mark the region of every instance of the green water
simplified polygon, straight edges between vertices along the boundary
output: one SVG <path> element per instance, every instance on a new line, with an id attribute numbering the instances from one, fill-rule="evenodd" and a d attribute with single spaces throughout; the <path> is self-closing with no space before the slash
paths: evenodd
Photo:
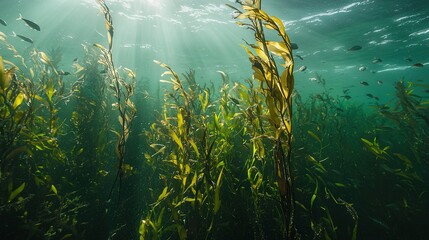
<path id="1" fill-rule="evenodd" d="M 252 80 L 253 69 L 243 45 L 256 43 L 253 32 L 236 24 L 229 4 L 242 9 L 235 1 L 148 0 L 106 1 L 113 21 L 113 39 L 110 53 L 104 13 L 98 1 L 34 0 L 2 0 L 0 7 L 0 55 L 2 59 L 0 97 L 0 239 L 285 239 L 291 230 L 297 239 L 427 239 L 429 235 L 429 78 L 429 10 L 424 1 L 304 1 L 290 0 L 262 1 L 262 10 L 281 19 L 292 43 L 299 45 L 294 51 L 294 81 L 291 143 L 280 137 L 283 151 L 291 150 L 290 160 L 292 197 L 293 223 L 287 223 L 281 181 L 276 177 L 278 147 L 275 133 L 284 130 L 271 128 L 277 119 L 256 77 Z M 280 41 L 275 31 L 265 29 L 267 40 Z M 280 70 L 281 57 L 274 56 Z M 360 50 L 349 50 L 358 45 Z"/>

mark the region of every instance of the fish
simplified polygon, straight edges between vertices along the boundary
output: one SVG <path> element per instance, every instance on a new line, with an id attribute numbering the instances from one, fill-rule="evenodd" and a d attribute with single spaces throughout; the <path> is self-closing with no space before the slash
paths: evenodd
<path id="1" fill-rule="evenodd" d="M 0 24 L 5 25 L 3 26 L 7 26 L 7 24 L 4 20 L 0 19 Z"/>
<path id="2" fill-rule="evenodd" d="M 79 59 L 77 58 L 75 58 L 74 57 L 73 62 L 75 62 Z"/>
<path id="3" fill-rule="evenodd" d="M 413 59 L 409 57 L 404 60 L 407 60 L 408 62 L 412 62 L 413 60 Z"/>
<path id="4" fill-rule="evenodd" d="M 347 50 L 349 51 L 355 51 L 363 49 L 362 48 L 362 46 L 356 45 L 352 46 L 352 47 Z"/>
<path id="5" fill-rule="evenodd" d="M 24 41 L 28 42 L 29 43 L 34 43 L 32 39 L 21 35 L 17 34 L 14 32 L 12 33 L 14 37 L 18 37 Z"/>
<path id="6" fill-rule="evenodd" d="M 295 43 L 291 43 L 291 46 L 292 50 L 295 50 L 299 48 L 297 44 Z"/>
<path id="7" fill-rule="evenodd" d="M 382 62 L 382 59 L 374 57 L 374 60 L 373 58 L 372 63 L 374 63 L 374 64 Z"/>
<path id="8" fill-rule="evenodd" d="M 365 66 L 361 66 L 360 68 L 359 66 L 359 71 L 365 71 L 366 69 L 366 67 Z"/>
<path id="9" fill-rule="evenodd" d="M 340 96 L 346 99 L 347 100 L 351 99 L 351 96 L 347 95 L 343 95 L 345 96 Z"/>
<path id="10" fill-rule="evenodd" d="M 60 71 L 59 69 L 58 74 L 61 75 L 65 76 L 70 75 L 70 72 L 65 71 L 61 70 Z"/>
<path id="11" fill-rule="evenodd" d="M 367 82 L 363 81 L 361 81 L 360 84 L 365 86 L 369 86 L 369 84 Z"/>
<path id="12" fill-rule="evenodd" d="M 413 67 L 421 67 L 425 66 L 421 63 L 417 63 L 413 64 Z"/>
<path id="13" fill-rule="evenodd" d="M 26 25 L 35 30 L 40 31 L 40 26 L 32 21 L 27 19 L 23 18 L 21 14 L 20 14 L 18 19 L 15 20 L 23 20 L 26 24 Z"/>
<path id="14" fill-rule="evenodd" d="M 298 70 L 298 71 L 302 72 L 306 70 L 308 68 L 306 66 L 301 66 Z"/>
<path id="15" fill-rule="evenodd" d="M 303 60 L 303 57 L 299 55 L 294 55 L 297 57 L 302 60 Z"/>
<path id="16" fill-rule="evenodd" d="M 371 94 L 369 93 L 365 95 L 369 97 L 371 98 L 373 98 L 375 97 Z"/>
<path id="17" fill-rule="evenodd" d="M 379 98 L 376 96 L 374 96 L 374 99 L 378 101 L 379 101 Z"/>
<path id="18" fill-rule="evenodd" d="M 379 80 L 378 79 L 377 84 L 382 85 L 383 83 L 383 81 Z"/>

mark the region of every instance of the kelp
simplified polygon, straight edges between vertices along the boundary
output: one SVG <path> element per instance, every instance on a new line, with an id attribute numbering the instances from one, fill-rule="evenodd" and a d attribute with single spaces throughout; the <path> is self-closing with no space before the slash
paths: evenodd
<path id="1" fill-rule="evenodd" d="M 285 225 L 286 234 L 284 238 L 291 239 L 296 239 L 296 230 L 294 224 L 294 217 L 293 178 L 291 170 L 292 130 L 292 96 L 294 85 L 293 69 L 294 65 L 290 40 L 286 32 L 283 24 L 281 20 L 274 16 L 270 16 L 261 9 L 261 0 L 245 2 L 242 6 L 243 11 L 229 5 L 238 12 L 236 19 L 248 19 L 250 23 L 237 22 L 238 25 L 249 27 L 254 33 L 256 43 L 243 46 L 249 56 L 253 71 L 253 78 L 259 83 L 259 87 L 264 98 L 267 109 L 267 115 L 272 129 L 268 136 L 273 142 L 274 147 L 273 152 L 273 156 L 275 163 L 275 173 L 279 190 Z M 272 30 L 276 32 L 281 40 L 278 41 L 270 41 L 266 39 L 265 31 Z M 274 60 L 274 55 L 281 57 L 284 64 L 279 64 Z M 256 54 L 251 51 L 248 46 L 252 48 Z M 282 71 L 278 65 L 284 68 Z"/>
<path id="2" fill-rule="evenodd" d="M 424 94 L 425 85 L 402 80 L 395 84 L 395 94 L 389 101 L 368 107 L 349 98 L 348 88 L 339 97 L 324 86 L 327 81 L 319 75 L 315 77 L 321 88 L 321 92 L 314 91 L 309 97 L 303 97 L 293 86 L 293 60 L 285 30 L 280 19 L 269 15 L 260 9 L 260 1 L 243 1 L 241 8 L 235 8 L 239 24 L 254 31 L 255 41 L 244 44 L 254 75 L 248 79 L 231 79 L 226 72 L 219 71 L 220 86 L 216 88 L 199 79 L 199 73 L 191 69 L 183 74 L 176 73 L 169 65 L 156 61 L 165 71 L 159 85 L 165 92 L 152 92 L 142 84 L 138 89 L 134 72 L 125 68 L 116 68 L 112 60 L 114 26 L 109 10 L 104 1 L 99 1 L 107 32 L 107 47 L 97 44 L 91 46 L 83 45 L 83 56 L 73 61 L 74 72 L 66 76 L 61 68 L 61 48 L 52 48 L 50 52 L 32 48 L 24 54 L 7 42 L 7 36 L 0 33 L 1 46 L 16 57 L 0 60 L 0 216 L 2 237 L 10 239 L 134 239 L 358 239 L 376 238 L 385 239 L 423 239 L 427 236 L 428 186 L 428 101 Z M 105 198 L 115 190 L 114 177 L 119 183 L 121 201 L 113 202 Z M 151 95 L 162 95 L 159 102 L 149 105 L 141 98 L 154 99 Z M 265 39 L 269 31 L 278 35 L 277 40 Z M 111 166 L 116 159 L 118 167 Z"/>
<path id="3" fill-rule="evenodd" d="M 112 131 L 117 137 L 117 141 L 115 145 L 115 151 L 118 161 L 118 170 L 111 190 L 109 194 L 109 200 L 110 198 L 116 181 L 119 180 L 119 199 L 121 194 L 120 190 L 121 190 L 122 179 L 125 172 L 125 150 L 126 142 L 129 136 L 130 130 L 137 111 L 134 104 L 130 99 L 134 92 L 134 86 L 136 75 L 132 70 L 125 68 L 123 70 L 127 76 L 128 82 L 120 76 L 114 64 L 112 55 L 113 33 L 113 23 L 109 8 L 107 6 L 103 0 L 99 0 L 97 1 L 100 6 L 105 18 L 105 26 L 107 31 L 108 49 L 105 48 L 101 45 L 96 43 L 94 46 L 101 50 L 102 56 L 99 61 L 108 70 L 107 72 L 111 80 L 110 85 L 109 85 L 117 102 L 111 105 L 118 109 L 118 120 L 120 124 L 120 128 L 118 131 L 112 129 Z"/>
<path id="4" fill-rule="evenodd" d="M 207 88 L 202 88 L 197 85 L 193 70 L 184 75 L 184 80 L 168 65 L 155 61 L 158 65 L 167 69 L 162 76 L 170 76 L 169 79 L 160 81 L 170 84 L 173 89 L 165 94 L 165 101 L 162 114 L 158 117 L 161 124 L 152 123 L 151 130 L 145 134 L 153 142 L 151 146 L 155 152 L 145 154 L 146 158 L 157 171 L 163 180 L 164 189 L 154 203 L 150 212 L 141 225 L 141 239 L 156 235 L 161 236 L 168 233 L 157 231 L 153 232 L 145 226 L 157 225 L 150 220 L 156 212 L 164 214 L 163 218 L 173 222 L 179 239 L 211 238 L 219 210 L 221 209 L 221 185 L 223 181 L 224 163 L 219 161 L 219 155 L 227 153 L 225 148 L 229 145 L 219 133 L 222 131 L 220 120 L 211 107 L 211 90 Z M 165 216 L 164 208 L 169 208 L 169 214 Z M 152 230 L 158 229 L 153 227 Z"/>

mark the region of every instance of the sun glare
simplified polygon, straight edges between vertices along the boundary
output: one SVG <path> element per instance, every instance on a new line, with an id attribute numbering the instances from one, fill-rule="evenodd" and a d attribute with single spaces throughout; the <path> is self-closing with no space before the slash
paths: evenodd
<path id="1" fill-rule="evenodd" d="M 146 1 L 149 5 L 154 7 L 157 8 L 161 8 L 162 6 L 162 1 L 160 0 L 146 0 Z"/>

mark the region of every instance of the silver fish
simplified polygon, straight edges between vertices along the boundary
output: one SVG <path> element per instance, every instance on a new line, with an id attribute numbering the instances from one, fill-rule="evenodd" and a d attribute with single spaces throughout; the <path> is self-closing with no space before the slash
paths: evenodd
<path id="1" fill-rule="evenodd" d="M 20 14 L 18 19 L 16 20 L 23 20 L 26 24 L 28 26 L 33 29 L 38 30 L 36 31 L 40 31 L 40 26 L 32 21 L 27 19 L 23 18 L 21 14 Z"/>
<path id="2" fill-rule="evenodd" d="M 301 66 L 298 70 L 298 71 L 302 72 L 306 70 L 308 68 L 306 66 Z"/>
<path id="3" fill-rule="evenodd" d="M 14 37 L 18 37 L 24 41 L 28 42 L 29 43 L 34 43 L 32 39 L 18 34 L 17 35 L 14 31 L 13 34 Z"/>

